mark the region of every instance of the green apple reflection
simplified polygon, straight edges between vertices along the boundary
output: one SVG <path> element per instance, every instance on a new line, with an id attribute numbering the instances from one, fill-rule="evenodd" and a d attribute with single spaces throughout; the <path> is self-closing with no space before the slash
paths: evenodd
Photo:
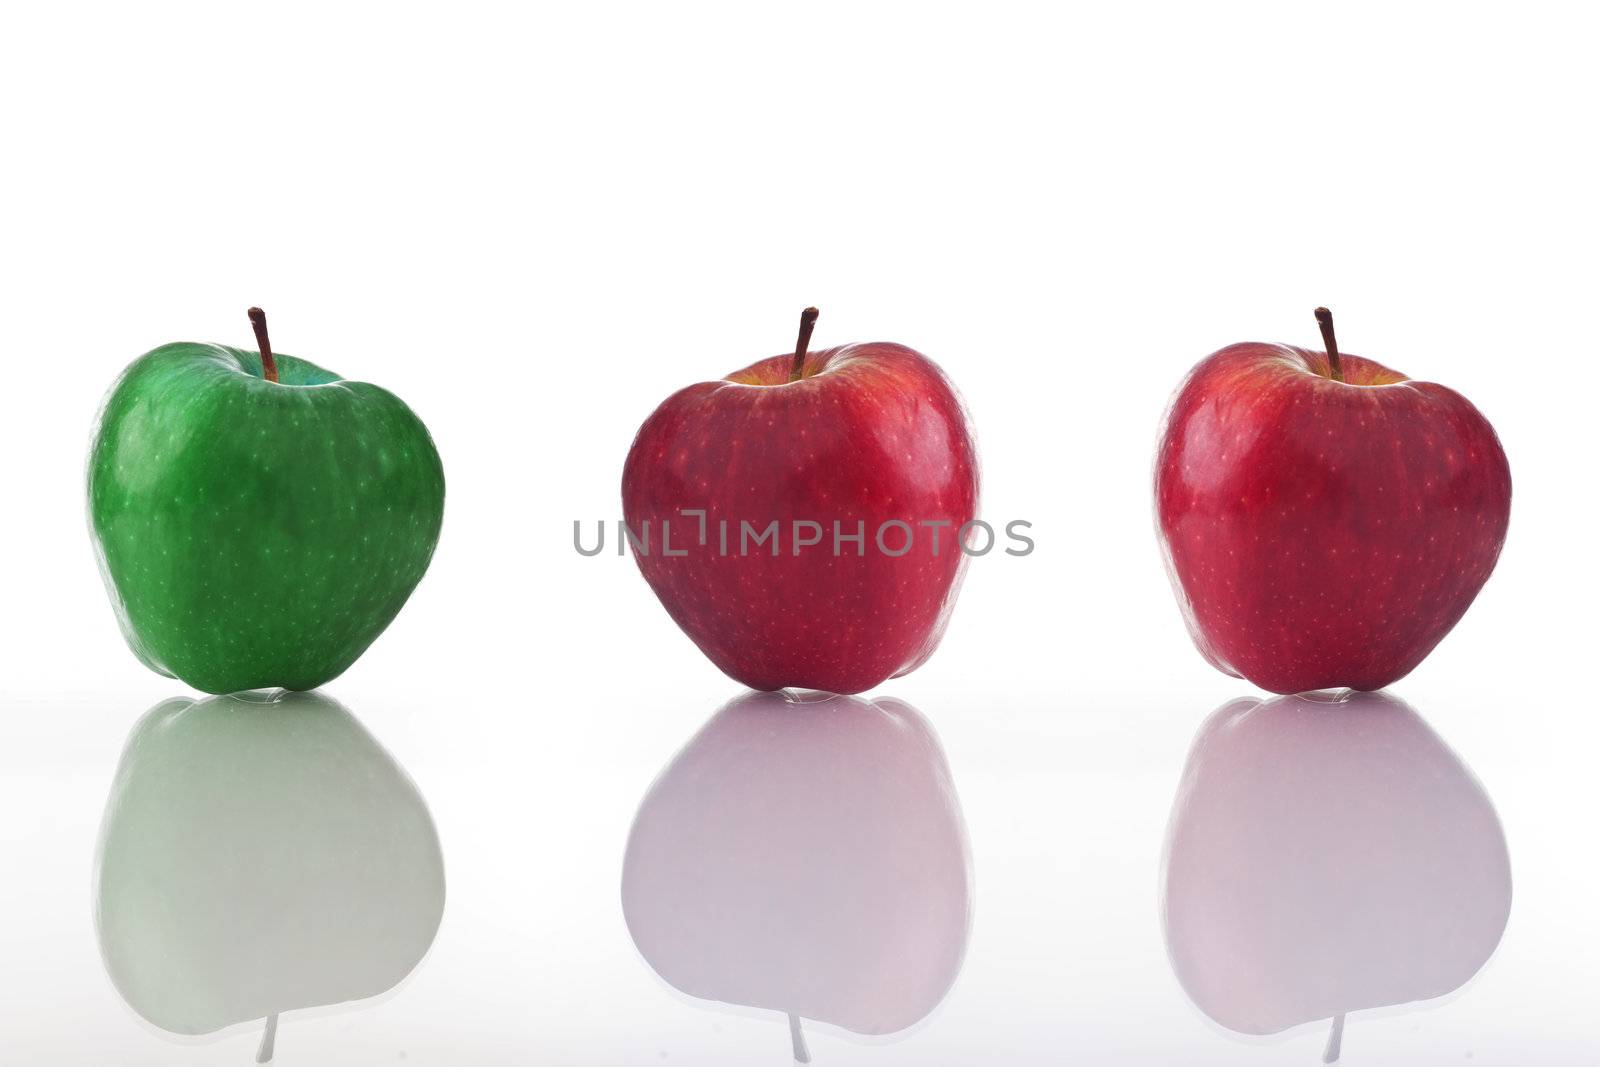
<path id="1" fill-rule="evenodd" d="M 370 998 L 392 989 L 416 967 L 435 938 L 446 892 L 438 835 L 423 799 L 406 774 L 346 709 L 319 694 L 276 692 L 168 701 L 151 710 L 134 728 L 121 758 L 102 824 L 94 885 L 98 936 L 108 974 L 129 1006 L 154 1026 L 181 1035 L 201 1035 L 252 1020 L 267 1020 L 258 1063 L 271 1059 L 279 1013 Z"/>

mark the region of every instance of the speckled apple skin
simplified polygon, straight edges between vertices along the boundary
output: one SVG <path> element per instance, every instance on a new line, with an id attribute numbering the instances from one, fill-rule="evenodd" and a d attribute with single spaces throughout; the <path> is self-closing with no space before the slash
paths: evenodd
<path id="1" fill-rule="evenodd" d="M 759 691 L 790 687 L 854 694 L 914 669 L 933 654 L 953 608 L 966 561 L 955 532 L 977 515 L 978 463 L 964 410 L 953 388 L 933 361 L 900 344 L 870 343 L 809 352 L 800 381 L 788 383 L 791 356 L 769 358 L 718 381 L 695 384 L 668 398 L 643 424 L 628 454 L 622 480 L 624 519 L 636 534 L 648 521 L 652 539 L 650 554 L 633 553 L 646 580 L 673 619 L 718 668 Z M 898 558 L 878 551 L 874 533 L 892 518 L 910 523 L 916 533 L 911 550 Z M 740 556 L 741 521 L 760 531 L 776 518 L 780 525 L 780 555 L 770 556 L 770 543 Z M 793 520 L 820 522 L 824 540 L 794 555 L 791 536 Z M 865 522 L 865 555 L 846 541 L 838 557 L 833 552 L 833 522 L 847 535 Z M 673 549 L 688 553 L 670 558 L 661 552 L 662 521 L 670 522 Z M 706 545 L 699 544 L 699 518 L 682 516 L 682 509 L 705 509 Z M 902 547 L 903 530 L 890 528 L 884 542 L 892 552 Z M 925 522 L 944 521 L 937 554 Z M 729 552 L 722 556 L 718 523 L 728 522 Z"/>
<path id="2" fill-rule="evenodd" d="M 1278 694 L 1341 687 L 1370 691 L 1391 684 L 1414 669 L 1463 616 L 1496 564 L 1508 527 L 1512 483 L 1505 454 L 1490 424 L 1464 396 L 1436 383 L 1413 381 L 1370 360 L 1343 354 L 1346 382 L 1331 379 L 1325 353 L 1275 344 L 1232 345 L 1204 359 L 1180 386 L 1167 415 L 1156 458 L 1155 493 L 1159 537 L 1177 597 L 1197 647 L 1214 666 Z"/>
<path id="3" fill-rule="evenodd" d="M 279 384 L 264 380 L 258 353 L 214 345 L 181 342 L 156 349 L 132 363 L 110 390 L 94 430 L 88 465 L 89 519 L 103 577 L 124 635 L 135 654 L 151 668 L 211 694 L 261 688 L 312 689 L 343 673 L 390 623 L 422 577 L 432 557 L 442 522 L 445 483 L 440 459 L 426 427 L 402 401 L 379 386 L 345 380 L 306 361 L 278 354 Z"/>

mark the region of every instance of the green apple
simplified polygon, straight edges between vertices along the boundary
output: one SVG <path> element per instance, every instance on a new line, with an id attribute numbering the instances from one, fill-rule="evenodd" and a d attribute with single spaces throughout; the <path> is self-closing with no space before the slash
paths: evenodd
<path id="1" fill-rule="evenodd" d="M 433 942 L 444 909 L 445 881 L 438 836 L 424 800 L 404 772 L 348 711 L 321 695 L 277 692 L 165 702 L 150 711 L 132 731 L 118 767 L 103 820 L 94 881 L 96 927 L 105 967 L 122 998 L 144 1019 L 167 1032 L 192 1036 L 266 1018 L 263 1058 L 269 1057 L 279 1013 L 370 998 L 388 992 L 414 970 Z"/>
<path id="2" fill-rule="evenodd" d="M 201 343 L 165 344 L 134 361 L 112 387 L 96 423 L 88 463 L 89 515 L 101 570 L 125 637 L 142 662 L 210 694 L 273 687 L 309 690 L 343 673 L 392 621 L 425 572 L 437 542 L 443 515 L 444 481 L 441 462 L 426 427 L 402 400 L 374 384 L 349 381 L 306 361 L 271 353 L 262 316 L 252 308 L 261 352 Z"/>

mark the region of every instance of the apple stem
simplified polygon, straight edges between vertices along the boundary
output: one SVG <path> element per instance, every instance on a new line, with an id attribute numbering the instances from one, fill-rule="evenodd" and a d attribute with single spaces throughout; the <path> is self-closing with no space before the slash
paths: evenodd
<path id="1" fill-rule="evenodd" d="M 1322 1061 L 1325 1065 L 1338 1062 L 1341 1055 L 1342 1039 L 1346 1017 L 1343 1012 L 1334 1017 L 1330 1034 L 1323 1053 Z"/>
<path id="2" fill-rule="evenodd" d="M 275 1052 L 275 1040 L 279 1016 L 276 1012 L 267 1017 L 263 1034 L 255 1059 L 255 1063 L 262 1064 L 271 1062 Z"/>
<path id="3" fill-rule="evenodd" d="M 799 381 L 802 376 L 802 369 L 819 311 L 816 307 L 808 307 L 801 313 L 799 331 L 789 379 L 790 383 Z"/>
<path id="4" fill-rule="evenodd" d="M 267 329 L 265 312 L 260 307 L 250 307 L 247 313 L 253 328 L 261 356 L 264 379 L 274 383 L 279 382 L 277 364 L 272 352 Z"/>
<path id="5" fill-rule="evenodd" d="M 1330 373 L 1333 380 L 1343 383 L 1345 379 L 1335 335 L 1332 314 L 1327 307 L 1318 307 L 1314 311 L 1324 342 L 1329 361 Z"/>
<path id="6" fill-rule="evenodd" d="M 811 1062 L 811 1057 L 805 1041 L 800 1018 L 793 1013 L 788 1013 L 788 1019 L 794 1060 L 798 1063 L 807 1064 Z"/>

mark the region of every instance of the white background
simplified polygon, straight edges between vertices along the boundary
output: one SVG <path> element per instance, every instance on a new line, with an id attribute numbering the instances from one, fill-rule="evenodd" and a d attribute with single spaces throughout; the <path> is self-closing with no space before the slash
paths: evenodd
<path id="1" fill-rule="evenodd" d="M 1150 520 L 1149 462 L 1164 402 L 1188 366 L 1233 340 L 1315 343 L 1314 304 L 1333 306 L 1344 348 L 1464 392 L 1501 432 L 1516 484 L 1510 537 L 1499 568 L 1457 631 L 1397 687 L 1479 774 L 1506 824 L 1518 894 L 1502 950 L 1466 992 L 1439 1009 L 1351 1024 L 1368 1062 L 1568 1063 L 1593 1055 L 1600 868 L 1593 851 L 1595 485 L 1592 463 L 1598 243 L 1594 23 L 1581 5 L 1237 4 L 378 5 L 30 4 L 0 25 L 0 493 L 0 515 L 0 1033 L 21 1062 L 243 1063 L 255 1035 L 180 1048 L 134 1019 L 98 967 L 87 891 L 96 824 L 122 741 L 143 710 L 184 687 L 146 672 L 125 649 L 100 586 L 83 521 L 82 461 L 98 400 L 125 363 L 166 340 L 250 341 L 245 306 L 266 307 L 277 347 L 401 394 L 433 429 L 449 480 L 445 530 L 432 570 L 386 636 L 330 687 L 415 776 L 440 826 L 452 894 L 434 954 L 382 1005 L 284 1026 L 283 1062 L 655 1062 L 728 1062 L 785 1046 L 780 1026 L 677 998 L 633 952 L 616 900 L 623 836 L 648 782 L 705 718 L 737 692 L 673 626 L 627 560 L 574 554 L 571 521 L 617 517 L 620 468 L 634 428 L 671 391 L 787 349 L 802 305 L 822 307 L 816 344 L 900 340 L 939 360 L 966 396 L 983 458 L 983 515 L 1035 523 L 1036 554 L 975 560 L 943 648 L 921 671 L 882 688 L 920 708 L 941 735 L 969 821 L 979 896 L 967 968 L 941 1011 L 897 1044 L 814 1038 L 819 1062 L 1055 1062 L 1314 1062 L 1321 1034 L 1247 1046 L 1211 1026 L 1182 998 L 1162 950 L 1155 887 L 1162 829 L 1190 738 L 1208 711 L 1251 687 L 1213 672 L 1190 647 L 1162 573 Z"/>

